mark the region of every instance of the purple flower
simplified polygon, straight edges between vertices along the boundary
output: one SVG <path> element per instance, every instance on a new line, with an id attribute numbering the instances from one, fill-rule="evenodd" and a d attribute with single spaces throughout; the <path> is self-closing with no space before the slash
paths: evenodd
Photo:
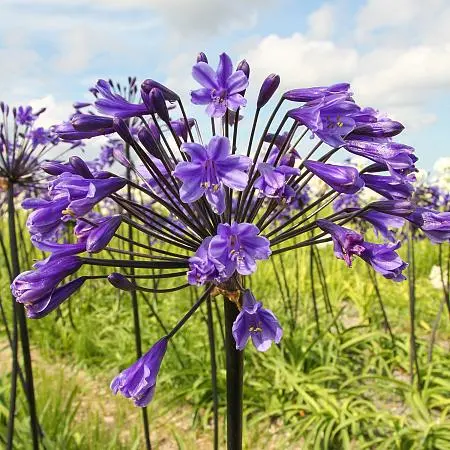
<path id="1" fill-rule="evenodd" d="M 95 132 L 99 131 L 102 135 L 104 130 L 112 128 L 113 124 L 113 119 L 109 117 L 102 116 L 98 116 L 93 114 L 84 114 L 80 113 L 74 115 L 71 120 L 71 122 L 75 130 L 83 132 Z"/>
<path id="2" fill-rule="evenodd" d="M 119 392 L 126 398 L 132 398 L 136 406 L 143 407 L 147 406 L 152 399 L 154 395 L 158 373 L 164 356 L 167 350 L 168 338 L 169 337 L 165 336 L 153 345 L 149 351 L 128 368 L 123 371 L 117 376 L 113 380 L 111 384 L 111 389 L 115 395 Z"/>
<path id="3" fill-rule="evenodd" d="M 363 237 L 358 233 L 350 229 L 337 225 L 332 222 L 322 219 L 316 221 L 319 228 L 331 235 L 334 245 L 334 252 L 336 257 L 345 261 L 348 267 L 352 266 L 353 255 L 360 256 L 364 250 L 363 244 L 364 242 Z"/>
<path id="4" fill-rule="evenodd" d="M 361 108 L 353 102 L 348 100 L 348 95 L 344 94 L 334 94 L 307 103 L 301 107 L 288 112 L 289 116 L 307 127 L 322 140 L 333 147 L 339 147 L 345 144 L 344 137 L 354 129 L 355 125 L 355 121 L 351 115 Z"/>
<path id="5" fill-rule="evenodd" d="M 51 293 L 63 279 L 77 271 L 81 267 L 83 263 L 81 259 L 75 256 L 64 256 L 62 257 L 52 257 L 35 264 L 36 270 L 27 271 L 20 274 L 14 279 L 11 285 L 12 292 L 18 303 L 32 303 L 40 300 L 46 295 Z"/>
<path id="6" fill-rule="evenodd" d="M 65 172 L 75 173 L 74 169 L 70 163 L 62 163 L 58 161 L 45 161 L 40 165 L 41 169 L 45 171 L 47 173 L 54 176 L 57 176 Z M 28 199 L 31 200 L 33 199 Z"/>
<path id="7" fill-rule="evenodd" d="M 124 146 L 122 141 L 117 139 L 110 139 L 107 144 L 103 145 L 101 148 L 99 158 L 102 167 L 111 167 L 114 162 L 114 150 L 119 149 L 123 151 Z"/>
<path id="8" fill-rule="evenodd" d="M 258 236 L 259 230 L 255 225 L 247 223 L 233 223 L 232 225 L 226 224 L 218 224 L 217 235 L 212 238 L 209 248 L 209 255 L 215 260 L 219 261 L 224 267 L 223 271 L 227 278 L 231 276 L 236 271 L 242 275 L 249 275 L 256 271 L 256 260 L 268 259 L 271 253 L 269 240 L 262 236 Z"/>
<path id="9" fill-rule="evenodd" d="M 114 129 L 113 127 L 103 128 L 99 128 L 93 131 L 80 131 L 74 128 L 74 125 L 70 122 L 65 122 L 53 128 L 58 137 L 64 141 L 76 141 L 86 139 L 103 135 L 107 135 L 113 133 Z"/>
<path id="10" fill-rule="evenodd" d="M 63 173 L 53 181 L 49 183 L 49 191 L 52 198 L 59 198 L 64 197 L 69 200 L 66 210 L 71 216 L 80 217 L 87 213 L 99 202 L 109 195 L 123 188 L 126 184 L 126 180 L 119 177 L 112 177 L 104 179 L 86 179 L 79 175 L 68 173 Z"/>
<path id="11" fill-rule="evenodd" d="M 356 168 L 349 166 L 332 165 L 316 161 L 306 160 L 304 163 L 305 167 L 321 179 L 336 191 L 341 193 L 350 194 L 354 194 L 360 190 L 364 185 L 364 180 L 360 177 L 359 172 Z"/>
<path id="12" fill-rule="evenodd" d="M 255 182 L 253 187 L 259 191 L 258 197 L 262 197 L 265 196 L 270 198 L 285 199 L 288 203 L 296 194 L 293 188 L 287 185 L 286 177 L 299 174 L 299 170 L 290 166 L 282 165 L 275 167 L 267 163 L 258 163 L 258 170 L 261 175 Z"/>
<path id="13" fill-rule="evenodd" d="M 104 249 L 109 243 L 112 238 L 119 227 L 122 219 L 120 215 L 113 215 L 115 216 L 108 217 L 101 220 L 96 223 L 97 227 L 91 227 L 86 242 L 86 251 L 93 253 L 97 253 Z"/>
<path id="14" fill-rule="evenodd" d="M 35 209 L 28 217 L 26 223 L 28 229 L 31 235 L 37 235 L 41 240 L 53 234 L 56 229 L 62 224 L 61 219 L 63 215 L 63 211 L 68 207 L 69 201 L 66 196 L 60 196 L 62 197 L 56 198 L 52 201 L 41 200 L 39 203 L 33 201 L 33 205 L 29 205 L 29 207 Z"/>
<path id="15" fill-rule="evenodd" d="M 42 127 L 40 127 L 30 130 L 29 135 L 32 141 L 32 145 L 34 149 L 35 148 L 39 145 L 44 145 L 48 144 L 51 140 L 51 133 L 47 130 Z"/>
<path id="16" fill-rule="evenodd" d="M 52 253 L 52 256 L 56 256 L 60 257 L 65 256 L 78 254 L 86 251 L 86 244 L 85 240 L 83 240 L 73 244 L 61 243 L 56 242 L 42 239 L 42 237 L 38 235 L 32 235 L 31 240 L 32 244 L 38 249 L 44 252 L 48 252 Z"/>
<path id="17" fill-rule="evenodd" d="M 370 210 L 363 213 L 360 217 L 373 225 L 376 234 L 380 233 L 384 238 L 390 241 L 395 242 L 395 234 L 389 228 L 401 228 L 405 222 L 403 218 L 377 211 Z"/>
<path id="18" fill-rule="evenodd" d="M 107 81 L 99 79 L 95 87 L 98 93 L 101 98 L 95 101 L 95 105 L 98 111 L 109 116 L 117 116 L 123 118 L 128 118 L 148 114 L 148 107 L 144 104 L 133 104 L 126 100 L 120 95 L 112 92 L 110 84 Z"/>
<path id="19" fill-rule="evenodd" d="M 268 350 L 271 346 L 272 342 L 279 343 L 283 335 L 283 331 L 278 320 L 271 310 L 263 308 L 261 302 L 257 302 L 250 290 L 246 290 L 243 295 L 243 305 L 239 314 L 233 324 L 232 329 L 233 336 L 236 342 L 236 347 L 239 351 L 244 349 L 250 337 L 257 350 L 263 352 Z"/>
<path id="20" fill-rule="evenodd" d="M 351 230 L 322 219 L 318 219 L 317 223 L 320 228 L 330 234 L 334 243 L 334 251 L 337 258 L 344 259 L 348 266 L 351 267 L 353 255 L 359 256 L 374 268 L 374 269 L 385 277 L 394 281 L 401 281 L 405 279 L 401 272 L 408 266 L 401 259 L 394 250 L 398 249 L 401 243 L 391 244 L 380 244 L 365 242 L 361 235 Z"/>
<path id="21" fill-rule="evenodd" d="M 16 115 L 16 122 L 20 125 L 30 125 L 36 120 L 37 116 L 36 114 L 33 114 L 32 107 L 30 106 L 22 107 L 24 106 L 20 106 L 17 108 Z"/>
<path id="22" fill-rule="evenodd" d="M 180 190 L 181 201 L 188 203 L 194 202 L 204 195 L 212 206 L 217 210 L 218 214 L 222 214 L 225 209 L 225 193 L 223 185 L 241 192 L 247 186 L 248 176 L 245 172 L 248 168 L 251 162 L 250 158 L 244 156 L 230 155 L 230 142 L 228 138 L 216 136 L 212 138 L 207 147 L 194 143 L 184 143 L 181 148 L 189 154 L 191 161 L 178 163 L 173 174 L 184 182 Z"/>
<path id="23" fill-rule="evenodd" d="M 399 179 L 398 177 L 369 174 L 362 174 L 361 177 L 364 181 L 366 187 L 367 187 L 388 199 L 395 200 L 402 200 L 409 199 L 414 191 L 413 186 L 405 180 Z"/>
<path id="24" fill-rule="evenodd" d="M 440 212 L 427 208 L 419 207 L 406 219 L 422 230 L 429 239 L 434 243 L 441 243 L 450 241 L 450 212 Z"/>
<path id="25" fill-rule="evenodd" d="M 400 242 L 393 244 L 380 244 L 365 242 L 363 245 L 365 250 L 359 256 L 372 266 L 375 270 L 386 278 L 398 282 L 407 279 L 401 272 L 409 265 L 400 258 L 400 256 L 394 251 L 400 247 Z"/>
<path id="26" fill-rule="evenodd" d="M 141 87 L 142 91 L 148 93 L 154 88 L 158 88 L 162 92 L 165 99 L 170 102 L 175 102 L 179 100 L 179 96 L 174 92 L 165 86 L 154 80 L 150 79 L 147 79 L 142 82 Z"/>
<path id="27" fill-rule="evenodd" d="M 212 236 L 205 238 L 193 257 L 189 257 L 189 261 L 188 282 L 192 285 L 202 285 L 208 281 L 213 281 L 218 282 L 222 281 L 226 278 L 221 276 L 221 272 L 223 272 L 224 266 L 218 261 L 212 259 L 209 253 L 209 248 L 212 238 Z"/>
<path id="28" fill-rule="evenodd" d="M 85 277 L 81 277 L 53 290 L 39 299 L 30 303 L 25 304 L 26 313 L 28 318 L 33 319 L 39 319 L 46 316 L 62 304 L 67 299 L 77 291 L 84 283 L 86 279 Z"/>
<path id="29" fill-rule="evenodd" d="M 199 62 L 193 67 L 192 74 L 195 80 L 203 86 L 203 88 L 191 92 L 191 99 L 192 103 L 202 105 L 208 105 L 206 109 L 207 114 L 211 117 L 221 117 L 225 115 L 227 108 L 234 111 L 241 107 L 246 105 L 246 101 L 240 93 L 248 87 L 248 79 L 242 70 L 233 71 L 233 66 L 230 57 L 226 54 L 222 52 L 217 70 L 215 72 L 206 62 Z"/>
<path id="30" fill-rule="evenodd" d="M 307 102 L 318 99 L 322 98 L 329 95 L 347 93 L 351 85 L 347 83 L 339 83 L 326 87 L 316 87 L 296 89 L 290 90 L 284 93 L 283 97 L 288 100 L 299 102 Z"/>
<path id="31" fill-rule="evenodd" d="M 355 154 L 369 159 L 376 162 L 385 164 L 391 172 L 391 174 L 395 174 L 395 171 L 409 169 L 414 169 L 414 165 L 417 159 L 413 154 L 414 150 L 413 148 L 399 143 L 391 142 L 384 142 L 380 143 L 371 141 L 357 140 L 349 140 L 346 145 L 346 149 Z"/>

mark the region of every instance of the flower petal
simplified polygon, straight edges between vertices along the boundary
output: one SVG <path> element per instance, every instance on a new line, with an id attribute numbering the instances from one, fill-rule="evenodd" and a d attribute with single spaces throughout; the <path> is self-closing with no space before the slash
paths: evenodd
<path id="1" fill-rule="evenodd" d="M 192 73 L 194 79 L 199 83 L 206 88 L 214 89 L 218 89 L 219 87 L 216 73 L 214 71 L 208 64 L 203 62 L 200 62 L 193 66 Z"/>
<path id="2" fill-rule="evenodd" d="M 219 58 L 219 62 L 217 70 L 217 80 L 220 86 L 223 87 L 227 86 L 227 80 L 232 75 L 233 67 L 231 59 L 226 53 L 222 53 Z"/>
<path id="3" fill-rule="evenodd" d="M 241 92 L 247 88 L 249 84 L 248 79 L 242 70 L 238 70 L 231 75 L 228 79 L 226 84 L 229 95 L 236 94 Z"/>
<path id="4" fill-rule="evenodd" d="M 231 147 L 229 139 L 226 137 L 218 136 L 214 136 L 209 143 L 207 149 L 208 157 L 216 162 L 221 160 L 225 160 L 230 154 L 230 147 Z"/>
<path id="5" fill-rule="evenodd" d="M 192 91 L 191 92 L 191 102 L 194 104 L 202 105 L 203 104 L 209 104 L 211 101 L 211 89 L 209 88 L 204 88 Z"/>

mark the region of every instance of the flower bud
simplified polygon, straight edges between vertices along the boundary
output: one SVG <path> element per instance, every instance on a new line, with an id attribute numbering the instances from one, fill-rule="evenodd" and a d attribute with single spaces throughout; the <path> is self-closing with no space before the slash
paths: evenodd
<path id="1" fill-rule="evenodd" d="M 134 140 L 126 123 L 124 120 L 118 117 L 114 117 L 113 122 L 113 128 L 126 143 L 130 145 L 134 145 Z"/>
<path id="2" fill-rule="evenodd" d="M 86 251 L 92 253 L 96 253 L 104 249 L 109 243 L 120 225 L 122 220 L 120 215 L 115 215 L 108 218 L 99 223 L 97 227 L 93 228 L 90 232 L 86 242 Z"/>
<path id="3" fill-rule="evenodd" d="M 114 159 L 120 163 L 122 165 L 127 168 L 131 167 L 131 163 L 130 162 L 126 157 L 123 151 L 119 148 L 114 148 L 113 151 L 113 155 Z"/>
<path id="4" fill-rule="evenodd" d="M 236 70 L 240 70 L 243 71 L 247 78 L 249 78 L 250 72 L 250 68 L 248 63 L 245 59 L 238 63 Z"/>
<path id="5" fill-rule="evenodd" d="M 157 88 L 152 88 L 149 94 L 149 102 L 153 107 L 154 110 L 163 121 L 167 124 L 170 120 L 169 115 L 164 96 L 161 90 Z"/>
<path id="6" fill-rule="evenodd" d="M 206 54 L 202 52 L 200 52 L 197 56 L 197 63 L 202 62 L 208 63 L 208 60 Z"/>
<path id="7" fill-rule="evenodd" d="M 337 192 L 348 194 L 353 194 L 359 191 L 364 185 L 363 179 L 359 176 L 359 172 L 355 167 L 327 164 L 317 161 L 307 160 L 303 162 L 305 167 L 321 179 Z"/>
<path id="8" fill-rule="evenodd" d="M 277 89 L 280 83 L 280 79 L 279 75 L 271 74 L 264 81 L 261 87 L 258 98 L 257 103 L 257 109 L 262 108 L 271 98 Z"/>
<path id="9" fill-rule="evenodd" d="M 64 163 L 63 163 L 56 161 L 44 161 L 40 166 L 43 171 L 50 175 L 57 176 L 65 172 L 75 173 L 75 171 L 71 165 Z"/>
<path id="10" fill-rule="evenodd" d="M 174 102 L 179 100 L 179 96 L 174 92 L 165 86 L 151 79 L 147 79 L 142 82 L 141 87 L 144 92 L 148 93 L 154 88 L 158 88 L 162 93 L 165 99 L 170 102 Z"/>
<path id="11" fill-rule="evenodd" d="M 73 173 L 77 174 L 83 177 L 84 178 L 89 179 L 94 178 L 93 174 L 92 173 L 87 165 L 80 157 L 76 156 L 73 156 L 69 158 L 70 165 L 73 167 L 74 171 Z"/>
<path id="12" fill-rule="evenodd" d="M 158 131 L 152 128 L 152 124 L 149 124 L 150 130 L 146 128 L 148 127 L 143 127 L 139 130 L 138 135 L 139 140 L 148 152 L 153 156 L 159 159 L 161 158 L 161 153 L 159 147 L 159 140 Z"/>
<path id="13" fill-rule="evenodd" d="M 100 171 L 96 173 L 95 176 L 96 179 L 105 179 L 113 177 L 117 176 L 116 175 L 108 171 Z"/>
<path id="14" fill-rule="evenodd" d="M 107 277 L 109 282 L 116 288 L 126 291 L 132 291 L 136 290 L 136 288 L 134 284 L 124 276 L 122 274 L 115 272 L 113 272 Z"/>
<path id="15" fill-rule="evenodd" d="M 394 215 L 396 216 L 405 217 L 413 213 L 415 208 L 411 202 L 406 200 L 383 200 L 373 202 L 368 205 L 371 209 L 388 214 Z"/>
<path id="16" fill-rule="evenodd" d="M 91 105 L 91 103 L 87 102 L 75 102 L 73 105 L 74 108 L 77 109 L 83 108 Z"/>
<path id="17" fill-rule="evenodd" d="M 71 122 L 75 130 L 85 132 L 96 131 L 105 129 L 113 127 L 113 119 L 109 117 L 98 116 L 91 114 L 84 114 L 80 113 L 74 115 Z"/>

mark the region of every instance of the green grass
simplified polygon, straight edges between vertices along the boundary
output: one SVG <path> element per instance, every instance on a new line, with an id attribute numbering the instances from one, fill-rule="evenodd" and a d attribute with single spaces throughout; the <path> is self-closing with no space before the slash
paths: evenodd
<path id="1" fill-rule="evenodd" d="M 349 269 L 333 256 L 331 247 L 319 248 L 331 309 L 325 307 L 325 296 L 316 270 L 315 282 L 320 323 L 320 334 L 315 325 L 309 273 L 309 249 L 260 264 L 251 282 L 255 295 L 280 318 L 285 334 L 281 344 L 260 355 L 250 344 L 245 352 L 244 403 L 246 448 L 321 449 L 450 449 L 450 359 L 448 349 L 450 327 L 447 311 L 442 315 L 431 365 L 426 361 L 431 331 L 442 295 L 427 279 L 431 268 L 437 261 L 437 247 L 423 241 L 416 245 L 417 275 L 417 322 L 418 350 L 423 386 L 421 393 L 409 384 L 409 323 L 407 283 L 395 283 L 376 277 L 395 337 L 395 347 L 383 327 L 383 319 L 374 289 L 363 261 L 355 261 L 355 268 Z M 108 388 L 111 378 L 134 361 L 134 341 L 130 303 L 127 294 L 117 292 L 105 282 L 89 283 L 56 313 L 42 320 L 29 322 L 34 351 L 38 409 L 49 449 L 101 449 L 142 448 L 139 411 L 128 400 L 113 397 Z M 211 448 L 211 425 L 212 413 L 208 342 L 204 311 L 200 311 L 175 338 L 163 362 L 155 398 L 149 409 L 155 448 Z M 201 291 L 194 289 L 147 299 L 167 327 L 171 329 Z M 148 347 L 164 333 L 145 300 L 140 298 L 144 347 Z M 223 344 L 215 308 L 221 424 L 220 437 L 224 437 L 225 379 Z M 5 433 L 8 399 L 8 366 L 0 368 L 0 436 Z M 19 448 L 29 448 L 25 405 L 20 404 L 18 422 Z M 6 277 L 2 271 L 2 303 L 9 307 Z M 274 269 L 285 274 L 277 284 Z M 223 299 L 215 299 L 221 313 Z"/>

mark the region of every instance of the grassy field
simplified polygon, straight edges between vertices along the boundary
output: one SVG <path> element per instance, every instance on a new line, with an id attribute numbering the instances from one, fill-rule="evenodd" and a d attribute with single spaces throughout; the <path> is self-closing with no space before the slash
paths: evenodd
<path id="1" fill-rule="evenodd" d="M 432 331 L 443 293 L 430 283 L 429 273 L 438 260 L 438 247 L 423 241 L 416 244 L 417 338 L 422 390 L 410 385 L 409 348 L 409 302 L 407 282 L 397 284 L 376 276 L 377 286 L 388 315 L 394 338 L 386 331 L 377 293 L 366 266 L 362 261 L 356 261 L 352 270 L 334 257 L 330 246 L 319 248 L 315 257 L 324 269 L 314 268 L 314 288 L 320 325 L 316 326 L 310 272 L 310 250 L 306 249 L 260 264 L 250 284 L 256 297 L 276 313 L 283 325 L 285 334 L 281 344 L 262 354 L 249 345 L 246 350 L 244 383 L 245 447 L 251 449 L 450 449 L 450 366 L 449 345 L 450 327 L 448 311 L 444 310 L 438 329 L 431 363 L 428 354 Z M 38 409 L 48 449 L 142 449 L 140 413 L 129 400 L 114 397 L 109 390 L 109 382 L 117 373 L 135 360 L 133 328 L 129 297 L 103 281 L 92 281 L 57 312 L 39 321 L 29 321 L 37 388 Z M 212 440 L 212 397 L 205 309 L 196 315 L 176 337 L 163 362 L 154 402 L 149 407 L 154 447 L 158 449 L 210 449 Z M 194 289 L 166 295 L 140 297 L 144 349 L 164 334 L 163 327 L 171 328 L 202 291 Z M 9 353 L 4 329 L 0 328 L 0 436 L 4 435 L 8 411 Z M 224 301 L 218 296 L 213 307 L 218 351 L 218 374 L 221 420 L 220 439 L 224 438 L 225 384 L 223 341 L 219 321 Z M 29 449 L 26 409 L 22 398 L 18 413 L 18 449 Z M 5 310 L 10 310 L 7 275 L 1 262 L 1 299 Z"/>

